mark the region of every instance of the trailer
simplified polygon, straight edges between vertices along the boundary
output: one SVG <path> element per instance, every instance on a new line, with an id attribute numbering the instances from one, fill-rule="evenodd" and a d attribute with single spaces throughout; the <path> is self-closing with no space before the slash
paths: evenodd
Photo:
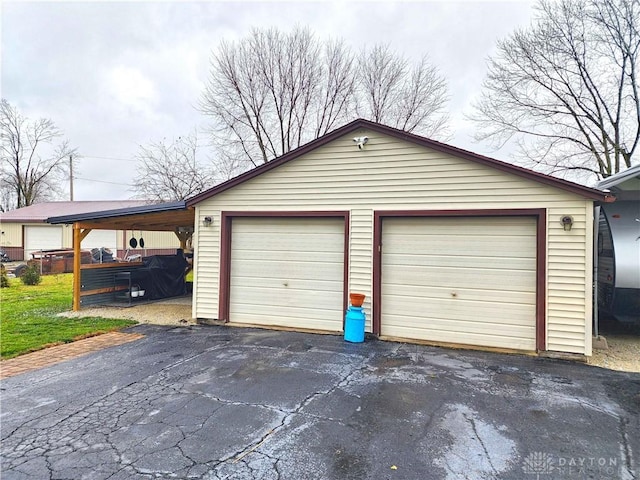
<path id="1" fill-rule="evenodd" d="M 73 272 L 74 253 L 74 249 L 51 249 L 32 252 L 32 259 L 27 262 L 28 265 L 35 265 L 39 267 L 41 274 L 53 274 Z M 81 250 L 81 264 L 92 264 L 92 252 L 87 250 Z"/>
<path id="2" fill-rule="evenodd" d="M 599 182 L 598 188 L 608 190 L 616 196 L 616 201 L 600 205 L 597 242 L 597 285 L 598 307 L 600 311 L 613 317 L 620 322 L 640 325 L 640 165 L 637 165 Z"/>

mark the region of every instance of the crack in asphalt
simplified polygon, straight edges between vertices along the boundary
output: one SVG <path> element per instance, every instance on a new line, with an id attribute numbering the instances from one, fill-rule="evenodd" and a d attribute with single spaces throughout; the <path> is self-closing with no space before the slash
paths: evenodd
<path id="1" fill-rule="evenodd" d="M 186 464 L 181 470 L 187 475 L 198 464 L 181 445 L 188 436 L 198 432 L 215 413 L 226 405 L 257 407 L 276 413 L 279 418 L 275 427 L 226 456 L 214 462 L 207 462 L 208 475 L 215 474 L 222 465 L 229 462 L 242 462 L 250 472 L 255 472 L 249 461 L 249 455 L 263 456 L 272 462 L 272 472 L 281 479 L 280 458 L 275 458 L 257 449 L 288 425 L 307 405 L 320 396 L 329 395 L 337 389 L 346 387 L 357 372 L 367 367 L 368 357 L 363 358 L 355 365 L 343 365 L 341 374 L 327 389 L 311 393 L 290 409 L 270 404 L 236 401 L 205 393 L 184 390 L 184 385 L 179 383 L 169 383 L 168 373 L 178 367 L 220 347 L 209 348 L 198 354 L 183 358 L 163 367 L 143 380 L 133 381 L 95 399 L 81 408 L 69 410 L 65 404 L 31 419 L 7 433 L 3 439 L 4 469 L 14 469 L 34 458 L 43 458 L 49 478 L 62 475 L 65 470 L 73 466 L 58 463 L 62 457 L 73 452 L 95 452 L 98 456 L 94 461 L 94 468 L 115 464 L 121 466 L 105 478 L 116 478 L 121 475 L 132 473 L 141 476 L 169 474 L 160 470 L 151 471 L 138 466 L 148 459 L 155 458 L 175 448 Z M 161 420 L 157 422 L 148 422 L 141 412 L 148 411 L 153 408 L 154 403 L 168 394 L 175 394 L 196 397 L 201 396 L 219 403 L 220 407 L 208 411 L 206 417 L 191 425 L 187 434 L 184 425 L 174 425 Z M 146 442 L 147 438 L 131 439 L 124 446 L 115 440 L 116 436 L 131 427 L 122 427 L 133 419 L 138 426 L 141 420 L 146 420 L 142 425 L 162 425 L 180 433 L 178 439 L 166 444 L 160 449 L 141 455 L 134 452 Z M 163 416 L 165 420 L 178 412 L 166 409 Z M 52 418 L 56 419 L 44 426 L 38 424 Z M 105 425 L 113 425 L 112 429 L 100 427 Z M 159 381 L 150 383 L 155 377 Z M 189 412 L 180 412 L 188 416 Z"/>
<path id="2" fill-rule="evenodd" d="M 465 418 L 470 424 L 472 428 L 474 434 L 476 438 L 479 442 L 482 448 L 495 476 L 498 472 L 492 461 L 491 456 L 485 444 L 478 431 L 474 418 L 466 414 L 462 414 Z"/>
<path id="3" fill-rule="evenodd" d="M 358 366 L 351 368 L 347 368 L 348 372 L 341 377 L 332 387 L 326 390 L 318 392 L 314 392 L 310 394 L 297 404 L 293 409 L 287 410 L 269 405 L 231 401 L 226 402 L 235 405 L 255 406 L 274 410 L 284 414 L 279 424 L 257 439 L 251 442 L 244 447 L 229 455 L 217 462 L 215 469 L 232 460 L 235 463 L 242 461 L 246 462 L 246 457 L 255 453 L 272 458 L 263 451 L 256 451 L 259 447 L 263 446 L 268 439 L 275 435 L 282 429 L 289 425 L 294 416 L 300 414 L 302 409 L 319 396 L 329 395 L 337 389 L 346 386 L 349 382 L 349 378 L 366 367 L 369 357 L 365 357 Z M 226 400 L 216 397 L 211 397 L 218 401 L 223 402 Z M 278 478 L 280 478 L 280 474 L 278 470 Z M 277 458 L 276 463 L 281 459 Z"/>
<path id="4" fill-rule="evenodd" d="M 631 447 L 629 444 L 629 441 L 627 431 L 627 426 L 629 421 L 626 417 L 620 416 L 619 421 L 618 429 L 622 440 L 622 447 L 624 460 L 626 469 L 631 478 L 637 478 L 633 471 L 633 455 Z"/>
<path id="5" fill-rule="evenodd" d="M 396 345 L 377 351 L 373 349 L 354 355 L 314 347 L 312 351 L 324 357 L 345 355 L 334 361 L 315 364 L 303 357 L 306 351 L 261 345 L 232 345 L 221 343 L 172 361 L 155 361 L 146 375 L 92 398 L 89 393 L 75 403 L 47 407 L 33 406 L 32 411 L 38 416 L 28 417 L 29 409 L 19 415 L 27 417 L 23 424 L 3 432 L 0 449 L 3 473 L 30 475 L 36 478 L 77 478 L 89 471 L 95 478 L 114 479 L 129 477 L 148 478 L 224 478 L 245 479 L 288 478 L 292 467 L 290 453 L 282 444 L 288 445 L 287 428 L 296 435 L 318 419 L 349 429 L 355 424 L 343 420 L 330 409 L 322 416 L 328 400 L 334 402 L 348 397 L 348 403 L 358 404 L 350 395 L 370 401 L 365 393 L 374 380 L 386 383 L 381 399 L 403 398 L 385 396 L 398 385 L 414 384 L 423 386 L 436 377 L 456 391 L 463 389 L 498 397 L 507 392 L 499 402 L 509 410 L 517 410 L 518 400 L 528 397 L 529 384 L 503 384 L 497 381 L 478 380 L 473 382 L 467 377 L 457 378 L 461 366 L 448 366 L 440 360 L 429 363 L 429 354 L 417 346 Z M 249 381 L 259 375 L 265 359 L 276 358 L 277 367 L 299 371 L 291 379 L 312 373 L 322 378 L 322 387 L 298 391 L 289 401 L 241 401 L 217 387 L 216 394 L 200 391 L 199 383 L 215 381 L 216 374 L 211 362 L 227 360 L 225 375 L 233 375 L 256 359 L 259 367 L 239 378 Z M 599 413 L 607 413 L 611 427 L 617 423 L 619 440 L 614 443 L 629 475 L 634 478 L 633 435 L 629 435 L 630 421 L 614 403 L 601 402 L 602 391 L 593 397 L 579 394 L 588 389 L 586 383 L 575 395 L 549 390 L 558 395 L 557 404 L 567 401 L 580 407 L 580 417 L 595 422 Z M 483 473 L 496 477 L 506 471 L 483 425 L 484 417 L 462 413 L 468 425 L 466 437 L 479 441 L 478 458 L 485 458 L 491 469 Z M 444 408 L 458 399 L 449 394 L 437 392 L 430 407 L 415 411 L 429 416 L 414 418 L 417 431 L 412 441 L 426 445 L 439 439 L 435 422 Z M 201 431 L 217 427 L 215 422 L 233 417 L 239 413 L 255 418 L 238 437 L 201 454 L 199 439 L 217 438 Z M 465 472 L 455 465 L 456 459 L 465 460 L 468 452 L 454 451 L 451 458 L 441 459 L 449 473 L 473 479 L 478 471 Z M 353 430 L 357 441 L 376 442 L 372 426 L 364 433 Z M 410 421 L 398 416 L 390 416 L 396 426 Z M 412 364 L 404 365 L 396 357 L 408 357 Z M 182 371 L 179 367 L 204 359 Z M 439 383 L 433 383 L 434 392 L 443 387 Z M 409 394 L 408 409 L 414 406 Z M 255 355 L 243 358 L 248 350 Z M 549 374 L 541 373 L 540 378 L 550 378 Z M 304 428 L 294 427 L 302 420 Z M 395 362 L 382 363 L 395 357 Z M 213 352 L 212 358 L 202 359 Z"/>

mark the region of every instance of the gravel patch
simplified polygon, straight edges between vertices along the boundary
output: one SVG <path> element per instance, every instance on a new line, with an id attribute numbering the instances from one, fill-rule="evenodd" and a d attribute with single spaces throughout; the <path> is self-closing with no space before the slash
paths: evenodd
<path id="1" fill-rule="evenodd" d="M 145 304 L 128 307 L 123 307 L 101 306 L 88 308 L 84 308 L 76 312 L 71 311 L 60 313 L 59 316 L 74 318 L 87 317 L 96 317 L 113 318 L 133 320 L 143 324 L 169 325 L 184 326 L 195 325 L 196 321 L 191 318 L 192 310 L 190 304 L 173 304 L 161 302 L 162 303 Z"/>
<path id="2" fill-rule="evenodd" d="M 629 335 L 613 334 L 605 336 L 609 348 L 606 350 L 593 350 L 593 355 L 589 360 L 588 364 L 612 370 L 640 373 L 640 336 L 636 335 Z"/>

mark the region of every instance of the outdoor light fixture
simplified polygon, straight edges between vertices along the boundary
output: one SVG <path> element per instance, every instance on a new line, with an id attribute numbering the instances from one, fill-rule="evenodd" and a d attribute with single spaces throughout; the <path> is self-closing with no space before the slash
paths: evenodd
<path id="1" fill-rule="evenodd" d="M 563 228 L 565 231 L 569 231 L 572 229 L 573 221 L 573 217 L 568 215 L 562 217 L 560 223 L 562 224 Z"/>
<path id="2" fill-rule="evenodd" d="M 353 140 L 357 145 L 360 150 L 361 150 L 365 147 L 364 146 L 368 141 L 369 140 L 368 137 L 364 136 L 360 137 L 357 137 L 353 138 Z"/>
<path id="3" fill-rule="evenodd" d="M 203 219 L 203 226 L 205 227 L 209 227 L 212 225 L 213 221 L 211 216 L 205 216 Z"/>

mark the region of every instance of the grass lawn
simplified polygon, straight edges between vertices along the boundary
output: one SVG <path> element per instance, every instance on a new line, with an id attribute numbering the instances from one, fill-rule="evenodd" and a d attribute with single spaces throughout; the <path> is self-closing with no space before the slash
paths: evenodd
<path id="1" fill-rule="evenodd" d="M 10 288 L 0 288 L 0 358 L 5 359 L 56 344 L 67 343 L 82 338 L 122 328 L 137 323 L 129 320 L 98 318 L 73 318 L 57 317 L 55 314 L 72 308 L 72 274 L 44 275 L 41 284 L 36 286 L 23 285 L 19 278 L 10 278 Z"/>

